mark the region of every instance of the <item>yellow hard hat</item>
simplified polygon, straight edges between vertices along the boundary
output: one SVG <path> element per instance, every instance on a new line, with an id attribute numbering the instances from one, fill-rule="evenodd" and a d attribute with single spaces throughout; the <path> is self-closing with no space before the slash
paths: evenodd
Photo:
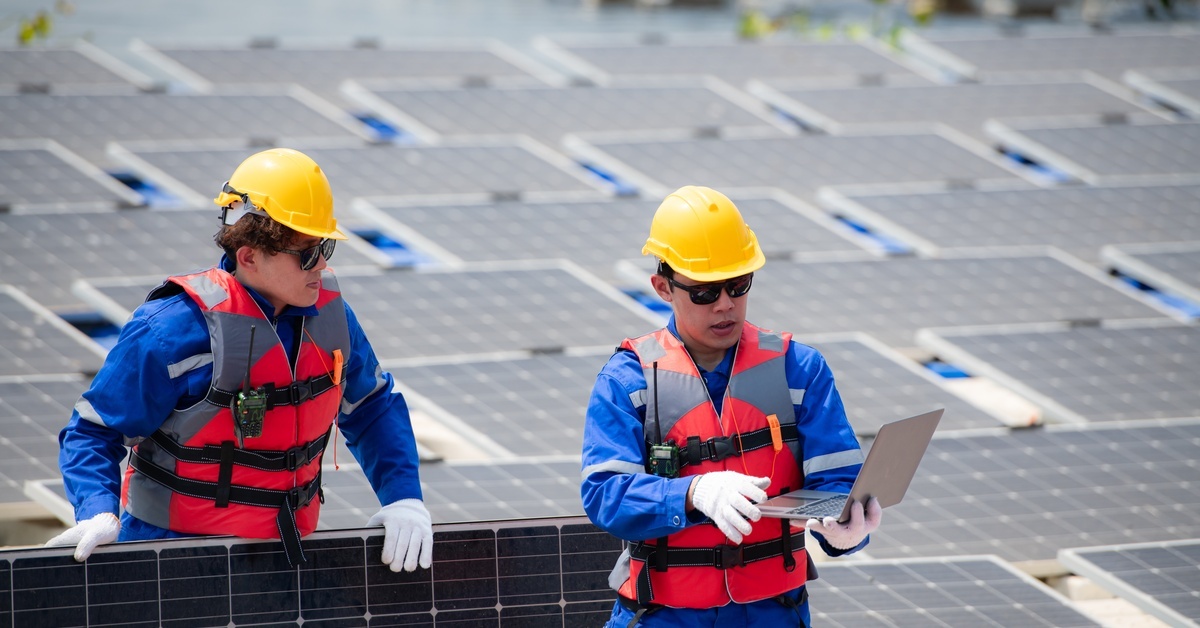
<path id="1" fill-rule="evenodd" d="M 649 235 L 641 254 L 652 254 L 686 277 L 699 282 L 721 281 L 759 270 L 766 262 L 754 233 L 746 224 L 734 203 L 723 194 L 707 187 L 685 186 L 666 197 L 657 209 L 652 221 Z"/>
<path id="2" fill-rule="evenodd" d="M 242 201 L 234 213 L 226 212 L 225 224 L 233 224 L 245 213 L 264 213 L 272 219 L 300 233 L 323 238 L 343 239 L 347 237 L 337 226 L 333 213 L 333 199 L 329 182 L 321 169 L 310 157 L 296 150 L 284 148 L 273 148 L 250 156 L 239 165 L 214 201 L 219 207 L 230 208 L 237 201 Z"/>

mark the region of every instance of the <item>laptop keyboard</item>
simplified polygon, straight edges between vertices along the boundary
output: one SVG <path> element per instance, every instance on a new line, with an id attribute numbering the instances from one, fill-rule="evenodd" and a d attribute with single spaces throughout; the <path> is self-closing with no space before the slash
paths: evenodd
<path id="1" fill-rule="evenodd" d="M 829 516 L 839 516 L 844 508 L 846 500 L 848 496 L 842 495 L 837 497 L 833 497 L 817 503 L 803 506 L 787 511 L 787 514 L 803 515 L 808 518 L 823 518 Z"/>

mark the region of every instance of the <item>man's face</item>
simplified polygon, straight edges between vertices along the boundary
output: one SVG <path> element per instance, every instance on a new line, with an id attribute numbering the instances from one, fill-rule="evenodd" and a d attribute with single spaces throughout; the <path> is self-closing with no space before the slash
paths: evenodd
<path id="1" fill-rule="evenodd" d="M 651 277 L 652 284 L 659 296 L 672 304 L 677 330 L 684 344 L 697 362 L 707 370 L 716 366 L 727 350 L 738 343 L 745 321 L 749 294 L 734 298 L 724 288 L 715 302 L 703 305 L 693 303 L 687 291 L 671 285 L 665 277 L 656 274 Z M 692 287 L 701 283 L 676 273 L 674 281 Z"/>
<path id="2" fill-rule="evenodd" d="M 286 253 L 272 254 L 256 251 L 257 262 L 253 272 L 253 277 L 248 284 L 261 294 L 274 306 L 276 315 L 287 305 L 298 307 L 307 307 L 315 304 L 318 298 L 321 285 L 321 271 L 327 267 L 325 256 L 320 256 L 316 264 L 309 270 L 301 270 L 300 257 Z M 320 243 L 322 239 L 312 236 L 299 236 L 286 248 L 295 251 L 310 248 Z M 250 279 L 239 272 L 239 279 Z"/>

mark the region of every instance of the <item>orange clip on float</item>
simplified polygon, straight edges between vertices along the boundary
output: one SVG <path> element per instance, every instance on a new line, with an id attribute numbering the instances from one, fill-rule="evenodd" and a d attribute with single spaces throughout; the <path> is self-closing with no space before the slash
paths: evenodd
<path id="1" fill-rule="evenodd" d="M 783 444 L 780 424 L 776 415 L 772 414 L 766 417 L 770 427 L 773 449 L 777 453 L 782 449 Z"/>

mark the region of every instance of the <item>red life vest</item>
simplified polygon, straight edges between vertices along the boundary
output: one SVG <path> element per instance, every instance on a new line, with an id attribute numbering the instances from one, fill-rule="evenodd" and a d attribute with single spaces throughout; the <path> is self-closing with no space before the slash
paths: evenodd
<path id="1" fill-rule="evenodd" d="M 681 341 L 665 328 L 621 344 L 637 354 L 647 379 L 645 435 L 648 443 L 655 443 L 660 428 L 664 442 L 672 441 L 680 447 L 681 477 L 725 470 L 771 478 L 768 496 L 801 487 L 802 480 L 794 412 L 785 372 L 785 358 L 792 335 L 769 332 L 745 323 L 736 351 L 719 417 L 700 373 Z M 662 540 L 646 540 L 631 545 L 628 577 L 618 591 L 627 599 L 681 608 L 708 608 L 771 598 L 805 585 L 808 566 L 803 529 L 793 534 L 786 520 L 764 518 L 754 524 L 740 546 L 734 545 L 711 523 L 690 526 Z M 768 415 L 776 416 L 786 441 L 777 451 Z M 665 548 L 669 560 L 659 562 Z M 655 404 L 655 379 L 659 388 Z"/>
<path id="2" fill-rule="evenodd" d="M 294 371 L 272 324 L 247 290 L 226 271 L 213 269 L 195 274 L 168 278 L 165 289 L 175 283 L 198 304 L 209 329 L 214 376 L 207 397 L 193 406 L 173 411 L 154 435 L 135 446 L 123 492 L 123 506 L 131 515 L 159 527 L 190 534 L 229 534 L 249 538 L 296 538 L 316 529 L 320 506 L 319 496 L 321 459 L 327 437 L 342 402 L 341 371 L 335 371 L 335 352 L 348 359 L 350 342 L 344 305 L 333 274 L 325 271 L 316 307 L 320 316 L 305 317 L 300 328 Z M 260 435 L 244 437 L 244 445 L 238 446 L 230 402 L 243 388 L 249 371 L 249 388 L 264 387 L 269 400 Z"/>

